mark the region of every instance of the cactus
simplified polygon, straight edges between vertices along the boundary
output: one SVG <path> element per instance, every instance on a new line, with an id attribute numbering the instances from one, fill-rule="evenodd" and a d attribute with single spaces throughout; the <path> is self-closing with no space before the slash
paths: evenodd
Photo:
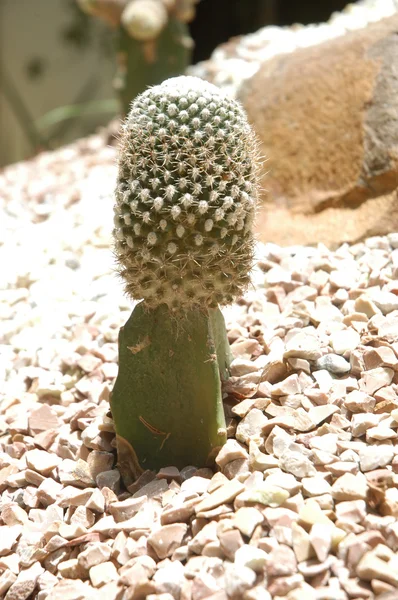
<path id="1" fill-rule="evenodd" d="M 120 151 L 114 222 L 115 253 L 127 294 L 136 299 L 142 299 L 119 335 L 119 372 L 112 395 L 111 406 L 117 432 L 119 463 L 125 480 L 132 480 L 145 468 L 153 469 L 172 464 L 180 468 L 189 463 L 201 466 L 210 463 L 216 451 L 227 439 L 221 397 L 221 380 L 228 376 L 230 353 L 223 318 L 218 306 L 231 303 L 249 285 L 254 245 L 252 227 L 258 190 L 256 160 L 256 140 L 241 106 L 213 85 L 193 77 L 177 77 L 151 88 L 136 98 L 123 128 Z"/>
<path id="2" fill-rule="evenodd" d="M 123 114 L 127 114 L 132 100 L 149 86 L 157 84 L 169 77 L 183 73 L 190 63 L 193 44 L 187 24 L 194 18 L 196 0 L 77 0 L 80 7 L 86 13 L 97 16 L 116 29 L 117 71 L 114 81 L 114 86 L 120 98 Z"/>

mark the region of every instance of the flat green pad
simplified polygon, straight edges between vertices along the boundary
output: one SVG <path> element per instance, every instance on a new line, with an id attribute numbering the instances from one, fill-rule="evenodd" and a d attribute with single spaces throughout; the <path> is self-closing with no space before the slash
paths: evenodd
<path id="1" fill-rule="evenodd" d="M 134 308 L 131 316 L 119 333 L 119 371 L 111 397 L 111 408 L 118 439 L 119 465 L 125 482 L 133 481 L 144 469 L 158 470 L 163 467 L 173 465 L 180 469 L 187 465 L 201 467 L 211 464 L 218 448 L 226 442 L 226 428 L 222 402 L 219 363 L 224 375 L 228 372 L 229 349 L 221 352 L 222 340 L 226 341 L 225 327 L 220 309 L 213 309 L 212 319 L 207 312 L 190 311 L 180 318 L 171 314 L 165 305 L 149 311 L 142 302 Z M 220 352 L 217 358 L 216 346 Z"/>

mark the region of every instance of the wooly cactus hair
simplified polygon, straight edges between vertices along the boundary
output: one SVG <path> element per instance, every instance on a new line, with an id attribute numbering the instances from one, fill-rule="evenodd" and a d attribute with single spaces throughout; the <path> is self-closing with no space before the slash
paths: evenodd
<path id="1" fill-rule="evenodd" d="M 121 137 L 114 215 L 115 252 L 122 276 L 126 283 L 126 292 L 135 299 L 144 299 L 147 306 L 153 308 L 165 303 L 171 309 L 205 308 L 228 304 L 245 291 L 250 281 L 254 249 L 252 227 L 258 192 L 257 161 L 257 143 L 242 106 L 215 86 L 198 78 L 182 76 L 170 79 L 145 91 L 133 101 Z"/>

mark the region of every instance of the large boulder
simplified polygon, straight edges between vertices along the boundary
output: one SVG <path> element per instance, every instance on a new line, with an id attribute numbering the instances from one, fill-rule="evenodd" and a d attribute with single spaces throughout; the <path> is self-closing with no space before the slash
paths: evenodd
<path id="1" fill-rule="evenodd" d="M 398 0 L 376 3 L 371 0 L 363 0 L 347 6 L 341 13 L 334 13 L 327 23 L 306 26 L 266 27 L 253 34 L 236 38 L 216 49 L 210 60 L 192 67 L 194 74 L 204 77 L 223 87 L 242 101 L 261 141 L 261 152 L 265 159 L 262 172 L 263 200 L 258 220 L 259 239 L 284 244 L 323 242 L 333 247 L 346 240 L 352 242 L 371 236 L 398 230 L 398 100 L 397 60 L 398 54 Z"/>
<path id="2" fill-rule="evenodd" d="M 398 184 L 398 15 L 394 15 L 379 22 L 318 45 L 275 57 L 265 63 L 237 92 L 244 105 L 261 141 L 261 153 L 270 159 L 264 165 L 263 184 L 267 191 L 259 220 L 259 230 L 263 239 L 283 243 L 303 243 L 322 241 L 330 245 L 398 230 L 397 188 Z"/>

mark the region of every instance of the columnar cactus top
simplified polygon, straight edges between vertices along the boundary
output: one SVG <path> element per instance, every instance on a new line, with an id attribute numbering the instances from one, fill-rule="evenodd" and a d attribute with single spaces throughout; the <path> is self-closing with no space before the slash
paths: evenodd
<path id="1" fill-rule="evenodd" d="M 137 299 L 145 299 L 147 306 L 155 307 L 163 303 L 172 308 L 207 307 L 231 303 L 248 286 L 253 256 L 253 235 L 251 230 L 258 190 L 256 167 L 256 140 L 241 106 L 215 86 L 197 78 L 184 76 L 170 79 L 146 91 L 135 99 L 124 126 L 121 142 L 114 222 L 115 249 L 128 294 Z"/>

